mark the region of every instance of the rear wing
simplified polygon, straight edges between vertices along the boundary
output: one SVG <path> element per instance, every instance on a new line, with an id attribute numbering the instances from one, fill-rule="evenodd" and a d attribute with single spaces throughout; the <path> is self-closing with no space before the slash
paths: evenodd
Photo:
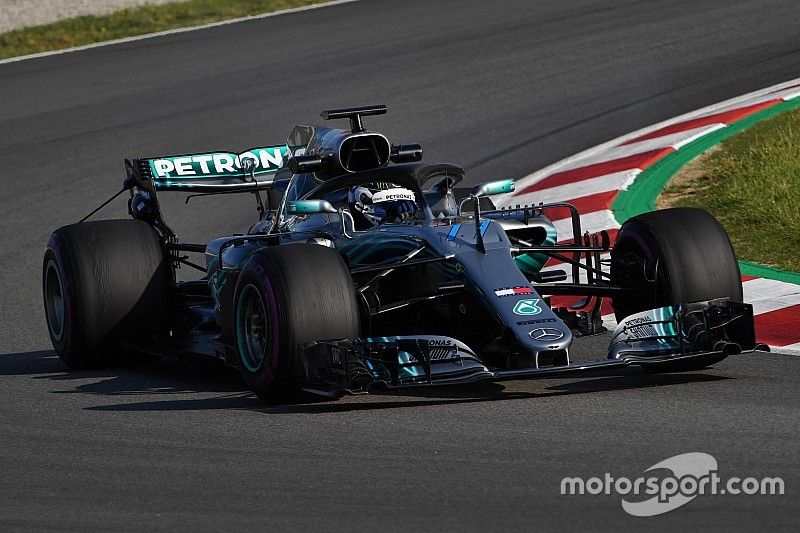
<path id="1" fill-rule="evenodd" d="M 144 220 L 158 229 L 182 251 L 195 251 L 192 246 L 181 248 L 176 242 L 176 235 L 163 219 L 157 195 L 159 191 L 176 191 L 190 193 L 186 201 L 194 195 L 221 194 L 247 192 L 255 194 L 259 214 L 265 212 L 259 191 L 266 190 L 268 195 L 278 172 L 284 171 L 291 176 L 287 163 L 291 152 L 287 145 L 252 148 L 240 153 L 224 151 L 125 160 L 126 178 L 122 190 L 88 215 L 85 220 L 124 191 L 130 191 L 129 214 L 135 219 Z M 183 261 L 176 256 L 176 261 Z"/>
<path id="2" fill-rule="evenodd" d="M 147 182 L 152 186 L 144 188 L 159 191 L 208 192 L 218 192 L 270 187 L 276 172 L 285 168 L 290 154 L 289 148 L 285 145 L 252 148 L 241 153 L 221 151 L 196 154 L 174 155 L 153 158 L 126 160 L 126 167 L 135 174 L 140 184 Z"/>

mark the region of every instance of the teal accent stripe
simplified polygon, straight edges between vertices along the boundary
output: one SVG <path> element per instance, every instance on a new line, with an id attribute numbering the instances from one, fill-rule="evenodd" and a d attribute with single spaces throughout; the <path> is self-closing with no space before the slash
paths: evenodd
<path id="1" fill-rule="evenodd" d="M 481 224 L 480 228 L 481 236 L 485 235 L 486 232 L 490 224 L 490 220 L 484 220 Z"/>

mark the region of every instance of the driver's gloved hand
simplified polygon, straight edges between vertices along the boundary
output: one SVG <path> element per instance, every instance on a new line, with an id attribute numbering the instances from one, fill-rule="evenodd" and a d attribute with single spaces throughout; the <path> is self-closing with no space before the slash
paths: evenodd
<path id="1" fill-rule="evenodd" d="M 418 206 L 415 202 L 408 200 L 397 200 L 388 210 L 384 221 L 397 222 L 404 222 L 412 220 L 415 218 L 418 210 Z"/>

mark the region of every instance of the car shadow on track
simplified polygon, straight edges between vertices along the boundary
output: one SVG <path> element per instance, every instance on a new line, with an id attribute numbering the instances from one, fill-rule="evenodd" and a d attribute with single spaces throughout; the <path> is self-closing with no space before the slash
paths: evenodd
<path id="1" fill-rule="evenodd" d="M 108 407 L 108 410 L 161 410 L 251 408 L 262 407 L 263 403 L 250 393 L 240 375 L 237 371 L 213 360 L 201 360 L 185 361 L 166 359 L 138 364 L 87 370 L 69 370 L 52 351 L 36 351 L 0 355 L 0 377 L 24 376 L 47 383 L 42 387 L 43 393 L 66 395 L 88 395 L 100 397 L 116 397 L 134 400 L 145 398 L 177 397 L 167 401 L 135 401 Z M 178 399 L 177 396 L 189 396 L 203 394 L 203 399 Z M 106 409 L 106 406 L 98 405 L 86 409 Z"/>
<path id="2" fill-rule="evenodd" d="M 65 366 L 52 350 L 39 351 L 7 354 L 0 355 L 0 376 L 29 375 L 42 375 L 62 373 L 65 371 Z"/>
<path id="3" fill-rule="evenodd" d="M 578 381 L 569 381 L 569 378 L 562 378 L 562 383 L 542 387 L 535 391 L 514 391 L 499 383 L 483 383 L 459 386 L 439 387 L 427 389 L 420 389 L 359 397 L 359 401 L 345 401 L 295 405 L 262 406 L 259 411 L 272 414 L 317 413 L 329 413 L 366 410 L 399 408 L 534 399 L 589 393 L 593 393 L 703 382 L 710 382 L 731 379 L 727 377 L 700 372 L 677 374 L 648 374 L 635 369 L 629 369 L 589 379 L 583 377 Z"/>
<path id="4" fill-rule="evenodd" d="M 649 374 L 637 368 L 619 369 L 573 378 L 552 379 L 504 384 L 488 383 L 420 389 L 395 390 L 390 393 L 346 397 L 337 401 L 306 397 L 294 403 L 275 405 L 265 404 L 248 391 L 238 372 L 215 361 L 190 361 L 162 360 L 147 364 L 98 370 L 68 371 L 51 350 L 34 352 L 0 355 L 0 376 L 28 375 L 33 379 L 50 381 L 62 386 L 74 383 L 74 387 L 48 391 L 55 394 L 76 394 L 123 398 L 130 401 L 108 405 L 91 405 L 84 409 L 104 411 L 162 411 L 244 409 L 273 415 L 329 413 L 529 399 L 716 381 L 730 379 L 705 371 L 671 374 Z"/>

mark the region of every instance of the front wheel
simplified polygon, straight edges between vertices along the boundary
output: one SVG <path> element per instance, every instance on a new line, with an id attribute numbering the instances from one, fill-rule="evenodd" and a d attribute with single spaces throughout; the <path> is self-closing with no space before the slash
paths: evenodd
<path id="1" fill-rule="evenodd" d="M 611 280 L 613 285 L 633 289 L 625 296 L 614 298 L 612 302 L 617 321 L 638 312 L 661 307 L 724 298 L 740 303 L 744 299 L 738 262 L 729 238 L 724 229 L 710 213 L 697 208 L 673 208 L 646 213 L 632 218 L 622 225 L 611 253 Z M 726 356 L 713 356 L 696 362 L 672 363 L 657 367 L 659 371 L 687 370 L 704 367 L 722 360 Z"/>
<path id="2" fill-rule="evenodd" d="M 351 339 L 359 337 L 359 311 L 351 276 L 341 257 L 333 249 L 313 244 L 297 244 L 265 249 L 249 259 L 239 275 L 233 305 L 233 341 L 241 371 L 250 389 L 263 400 L 272 401 L 283 399 L 302 383 L 305 373 L 303 366 L 303 346 L 317 341 Z"/>

